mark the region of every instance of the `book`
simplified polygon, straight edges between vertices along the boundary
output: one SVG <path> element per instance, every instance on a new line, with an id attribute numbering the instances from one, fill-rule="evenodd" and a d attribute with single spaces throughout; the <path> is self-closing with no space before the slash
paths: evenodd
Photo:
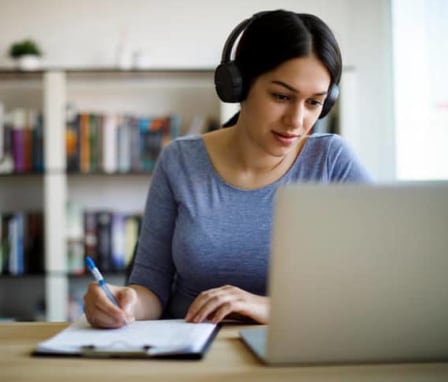
<path id="1" fill-rule="evenodd" d="M 130 117 L 128 119 L 128 123 L 130 131 L 130 139 L 129 143 L 130 147 L 130 164 L 131 168 L 130 168 L 132 172 L 141 172 L 143 169 L 142 162 L 140 156 L 140 143 L 139 122 L 138 118 Z"/>
<path id="2" fill-rule="evenodd" d="M 83 214 L 84 238 L 84 252 L 85 256 L 88 256 L 92 258 L 96 261 L 98 260 L 97 251 L 97 240 L 96 217 L 96 212 L 91 210 L 85 210 Z"/>
<path id="3" fill-rule="evenodd" d="M 89 158 L 89 172 L 94 172 L 98 171 L 99 165 L 99 148 L 98 148 L 100 140 L 99 137 L 99 120 L 96 114 L 90 113 L 88 119 L 89 117 L 89 128 L 88 141 L 90 157 Z"/>
<path id="4" fill-rule="evenodd" d="M 71 114 L 67 116 L 66 127 L 66 133 L 65 137 L 66 143 L 66 161 L 67 171 L 72 172 L 78 172 L 80 169 L 80 114 Z"/>
<path id="5" fill-rule="evenodd" d="M 18 108 L 12 111 L 11 139 L 11 144 L 12 154 L 14 165 L 14 172 L 19 173 L 25 172 L 26 168 L 25 159 L 26 153 L 25 155 L 26 125 L 26 110 L 22 108 Z"/>
<path id="6" fill-rule="evenodd" d="M 5 123 L 4 112 L 4 105 L 0 100 L 0 160 L 3 158 L 4 154 L 4 127 Z"/>
<path id="7" fill-rule="evenodd" d="M 44 170 L 44 124 L 43 116 L 40 111 L 35 117 L 32 129 L 32 171 L 37 172 L 43 172 Z"/>
<path id="8" fill-rule="evenodd" d="M 126 215 L 122 213 L 118 212 L 114 212 L 112 218 L 112 242 L 111 257 L 112 269 L 116 271 L 121 271 L 125 269 L 125 262 L 126 258 L 125 247 L 125 223 Z"/>
<path id="9" fill-rule="evenodd" d="M 117 115 L 109 113 L 104 116 L 102 128 L 103 128 L 102 141 L 103 150 L 102 151 L 102 162 L 103 166 L 102 170 L 106 173 L 113 173 L 117 171 L 117 149 L 118 145 L 117 134 Z"/>
<path id="10" fill-rule="evenodd" d="M 124 225 L 124 236 L 125 258 L 125 268 L 127 269 L 133 261 L 134 254 L 140 231 L 141 226 L 142 216 L 140 215 L 130 215 L 126 217 Z"/>
<path id="11" fill-rule="evenodd" d="M 42 211 L 29 211 L 24 214 L 23 250 L 24 252 L 24 270 L 25 274 L 40 274 L 44 272 L 44 220 Z"/>
<path id="12" fill-rule="evenodd" d="M 88 173 L 90 170 L 90 117 L 89 113 L 81 113 L 79 119 L 79 132 L 80 130 L 79 137 L 80 140 L 79 144 L 80 154 L 79 152 L 80 158 L 80 172 L 84 173 Z"/>
<path id="13" fill-rule="evenodd" d="M 106 272 L 113 271 L 112 256 L 112 226 L 113 212 L 105 210 L 101 210 L 96 212 L 95 217 L 96 224 L 95 228 L 96 232 L 96 254 L 97 262 L 102 270 Z"/>
<path id="14" fill-rule="evenodd" d="M 1 137 L 3 148 L 0 157 L 0 173 L 12 173 L 14 170 L 14 162 L 12 154 L 12 131 L 11 114 L 6 115 L 6 113 L 3 118 L 4 120 L 1 135 L 2 133 L 2 139 Z"/>
<path id="15" fill-rule="evenodd" d="M 9 253 L 9 273 L 13 275 L 20 275 L 24 273 L 24 251 L 23 242 L 24 212 L 18 212 L 13 214 L 9 221 L 8 227 Z"/>
<path id="16" fill-rule="evenodd" d="M 95 357 L 144 358 L 202 359 L 219 330 L 220 326 L 209 322 L 197 323 L 188 323 L 182 319 L 136 321 L 117 329 L 96 329 L 90 326 L 84 315 L 75 322 L 52 337 L 39 343 L 32 353 L 36 356 L 76 356 Z"/>
<path id="17" fill-rule="evenodd" d="M 117 130 L 117 168 L 118 172 L 125 173 L 129 172 L 131 169 L 131 155 L 130 153 L 131 149 L 130 145 L 131 141 L 131 136 L 130 126 L 128 123 L 128 117 L 125 116 L 120 118 Z"/>
<path id="18" fill-rule="evenodd" d="M 24 172 L 31 172 L 33 168 L 33 156 L 32 158 L 33 150 L 33 143 L 32 139 L 33 135 L 33 130 L 35 126 L 35 120 L 37 114 L 35 110 L 28 109 L 26 110 L 25 119 L 24 131 L 23 142 L 23 148 L 24 154 L 23 158 L 24 164 Z"/>

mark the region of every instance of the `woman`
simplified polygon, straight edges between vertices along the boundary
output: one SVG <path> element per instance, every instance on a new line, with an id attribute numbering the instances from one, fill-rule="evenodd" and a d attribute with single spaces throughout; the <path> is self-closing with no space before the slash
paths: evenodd
<path id="1" fill-rule="evenodd" d="M 223 61 L 215 72 L 218 95 L 225 101 L 240 102 L 240 112 L 228 123 L 228 127 L 196 137 L 187 137 L 176 140 L 164 150 L 159 158 L 148 195 L 135 264 L 127 287 L 110 286 L 121 308 L 114 306 L 94 282 L 89 285 L 85 298 L 85 312 L 90 324 L 99 327 L 117 327 L 136 319 L 156 319 L 163 317 L 185 318 L 189 322 L 213 321 L 218 323 L 225 318 L 243 317 L 261 323 L 268 323 L 270 302 L 266 292 L 273 200 L 276 189 L 281 185 L 293 182 L 367 182 L 369 176 L 340 137 L 329 134 L 310 134 L 312 127 L 318 119 L 328 113 L 337 96 L 342 67 L 340 49 L 330 29 L 315 16 L 279 10 L 260 13 L 239 25 L 230 36 L 223 51 Z M 242 30 L 234 61 L 230 60 L 230 50 Z"/>

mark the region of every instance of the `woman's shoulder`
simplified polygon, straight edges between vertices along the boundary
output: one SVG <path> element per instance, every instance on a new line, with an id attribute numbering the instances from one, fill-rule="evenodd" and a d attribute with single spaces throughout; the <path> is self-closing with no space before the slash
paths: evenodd
<path id="1" fill-rule="evenodd" d="M 163 149 L 161 154 L 164 157 L 182 156 L 191 154 L 192 153 L 197 153 L 204 145 L 202 136 L 198 135 L 190 135 L 186 136 L 182 136 L 175 139 L 168 143 Z"/>
<path id="2" fill-rule="evenodd" d="M 332 133 L 314 133 L 308 137 L 308 143 L 311 145 L 321 146 L 326 145 L 324 146 L 339 145 L 343 145 L 345 144 L 344 140 L 340 135 Z"/>
<path id="3" fill-rule="evenodd" d="M 371 177 L 351 145 L 345 138 L 337 134 L 320 133 L 311 135 L 308 139 L 307 146 L 307 154 L 306 156 L 308 160 L 313 160 L 313 163 L 320 162 L 316 159 L 319 158 L 321 163 L 325 163 L 329 170 L 331 180 L 345 180 L 370 181 Z"/>
<path id="4" fill-rule="evenodd" d="M 173 150 L 177 150 L 188 149 L 195 146 L 202 145 L 203 143 L 203 139 L 202 135 L 187 135 L 185 136 L 181 136 L 171 141 L 166 147 L 166 148 L 170 147 Z"/>
<path id="5" fill-rule="evenodd" d="M 207 157 L 202 136 L 198 135 L 192 135 L 190 136 L 183 136 L 175 139 L 164 147 L 159 157 L 158 161 L 165 171 L 174 172 L 184 171 L 187 167 L 190 168 L 203 167 Z"/>
<path id="6" fill-rule="evenodd" d="M 324 153 L 331 156 L 332 154 L 337 153 L 342 151 L 346 152 L 350 152 L 351 148 L 343 137 L 337 134 L 329 133 L 314 133 L 308 137 L 306 145 L 306 150 L 310 155 L 317 154 L 321 155 Z"/>

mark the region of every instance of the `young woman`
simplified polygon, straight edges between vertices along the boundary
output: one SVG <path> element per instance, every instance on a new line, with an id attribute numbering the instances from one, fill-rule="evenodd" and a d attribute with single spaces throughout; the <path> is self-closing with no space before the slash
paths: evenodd
<path id="1" fill-rule="evenodd" d="M 114 306 L 95 282 L 90 284 L 84 298 L 86 317 L 96 327 L 117 327 L 134 320 L 166 317 L 183 318 L 191 322 L 200 322 L 207 319 L 216 322 L 232 317 L 246 318 L 261 323 L 268 323 L 270 303 L 266 291 L 273 202 L 277 187 L 290 182 L 369 182 L 369 176 L 340 137 L 329 134 L 309 134 L 317 119 L 328 113 L 337 96 L 342 67 L 340 50 L 332 32 L 325 23 L 315 16 L 279 10 L 259 13 L 239 25 L 230 35 L 223 52 L 223 61 L 216 71 L 215 80 L 219 96 L 225 101 L 240 102 L 240 112 L 222 129 L 199 136 L 181 138 L 168 145 L 159 158 L 148 195 L 136 258 L 128 287 L 110 286 L 121 308 Z M 230 59 L 233 42 L 241 34 L 234 60 Z"/>

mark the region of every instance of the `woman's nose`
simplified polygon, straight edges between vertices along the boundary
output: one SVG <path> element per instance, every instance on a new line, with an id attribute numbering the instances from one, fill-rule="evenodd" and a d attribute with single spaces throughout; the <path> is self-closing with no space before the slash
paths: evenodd
<path id="1" fill-rule="evenodd" d="M 291 104 L 286 111 L 285 120 L 289 127 L 297 129 L 298 128 L 302 129 L 304 125 L 305 109 L 304 105 L 301 103 L 297 103 L 295 104 Z"/>

